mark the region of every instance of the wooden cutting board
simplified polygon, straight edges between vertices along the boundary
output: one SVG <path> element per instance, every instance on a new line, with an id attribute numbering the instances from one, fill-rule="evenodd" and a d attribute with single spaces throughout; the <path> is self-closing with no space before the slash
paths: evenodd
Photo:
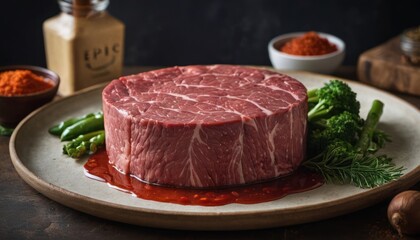
<path id="1" fill-rule="evenodd" d="M 395 37 L 387 42 L 369 50 L 360 55 L 358 62 L 358 69 L 357 67 L 358 77 L 360 80 L 369 84 L 383 89 L 407 93 L 420 96 L 420 66 L 416 66 L 410 63 L 403 54 L 400 48 L 400 37 Z"/>

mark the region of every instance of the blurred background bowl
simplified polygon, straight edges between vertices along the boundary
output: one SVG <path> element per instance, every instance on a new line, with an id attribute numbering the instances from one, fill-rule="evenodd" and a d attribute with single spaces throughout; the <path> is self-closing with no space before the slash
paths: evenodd
<path id="1" fill-rule="evenodd" d="M 37 92 L 29 94 L 21 95 L 8 96 L 0 95 L 0 124 L 5 127 L 14 127 L 25 117 L 30 113 L 36 109 L 49 102 L 56 96 L 59 84 L 60 84 L 60 79 L 58 75 L 52 71 L 45 68 L 35 66 L 19 65 L 9 66 L 0 67 L 0 72 L 16 70 L 29 70 L 33 72 L 33 73 L 42 77 L 50 79 L 53 83 L 53 87 L 49 88 L 45 91 Z"/>
<path id="2" fill-rule="evenodd" d="M 293 55 L 285 53 L 279 50 L 285 43 L 297 37 L 304 35 L 307 32 L 296 32 L 292 33 L 280 35 L 274 38 L 269 42 L 268 47 L 269 57 L 272 65 L 275 69 L 284 70 L 298 70 L 307 71 L 326 74 L 334 72 L 342 63 L 344 59 L 345 53 L 345 43 L 339 38 L 329 34 L 317 32 L 317 34 L 321 37 L 328 39 L 329 42 L 335 44 L 338 50 L 328 54 L 309 56 L 305 56 Z"/>

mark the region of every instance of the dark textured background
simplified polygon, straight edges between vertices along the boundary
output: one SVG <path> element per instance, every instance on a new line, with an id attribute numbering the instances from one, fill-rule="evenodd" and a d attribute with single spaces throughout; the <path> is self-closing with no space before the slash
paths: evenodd
<path id="1" fill-rule="evenodd" d="M 351 1 L 345 0 L 341 1 L 325 0 L 315 1 L 293 0 L 149 0 L 112 0 L 108 10 L 114 16 L 126 23 L 125 65 L 160 66 L 219 63 L 269 65 L 267 50 L 267 42 L 277 35 L 290 32 L 314 30 L 333 34 L 343 39 L 347 45 L 347 54 L 344 64 L 355 65 L 360 54 L 364 51 L 384 42 L 400 33 L 407 28 L 420 25 L 420 1 L 412 0 L 386 1 L 374 0 L 370 1 L 356 0 Z M 45 65 L 42 31 L 42 21 L 59 13 L 58 3 L 53 0 L 2 1 L 0 18 L 2 33 L 0 39 L 0 65 L 21 64 Z"/>

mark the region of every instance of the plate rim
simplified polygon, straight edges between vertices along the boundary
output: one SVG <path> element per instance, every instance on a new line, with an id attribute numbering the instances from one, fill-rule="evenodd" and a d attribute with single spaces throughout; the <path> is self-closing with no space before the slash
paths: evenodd
<path id="1" fill-rule="evenodd" d="M 102 83 L 82 90 L 72 95 L 54 101 L 34 111 L 18 124 L 10 139 L 9 146 L 10 156 L 15 169 L 23 180 L 42 194 L 53 200 L 76 210 L 99 217 L 137 225 L 172 229 L 195 230 L 234 230 L 257 229 L 298 224 L 322 220 L 353 212 L 372 205 L 387 198 L 393 193 L 405 190 L 420 181 L 420 165 L 419 165 L 396 180 L 381 186 L 349 196 L 331 201 L 281 209 L 254 210 L 237 212 L 221 212 L 217 211 L 197 212 L 185 212 L 177 210 L 167 210 L 151 209 L 114 203 L 86 196 L 66 189 L 44 180 L 28 169 L 18 156 L 15 146 L 15 141 L 20 129 L 32 118 L 46 109 L 51 108 L 64 101 L 68 101 L 77 96 L 100 90 L 108 84 Z M 332 76 L 301 71 L 281 71 L 281 73 L 290 74 L 295 73 L 321 77 L 338 79 L 378 91 L 399 102 L 419 111 L 414 105 L 392 94 L 359 82 Z M 311 214 L 305 221 L 295 218 L 300 215 L 305 214 L 309 211 L 313 213 L 326 208 L 330 209 L 321 215 Z M 261 219 L 260 223 L 250 222 L 249 216 L 256 213 Z M 156 215 L 161 217 L 160 221 L 147 221 L 147 217 Z M 93 208 L 87 207 L 93 205 L 98 206 L 107 212 L 97 211 Z M 203 226 L 202 221 L 216 219 L 213 223 Z M 190 218 L 194 220 L 187 224 L 180 224 L 180 219 L 186 221 Z M 237 220 L 242 217 L 240 223 L 229 223 L 233 218 Z M 127 213 L 136 213 L 131 216 L 123 217 Z M 284 214 L 289 215 L 296 215 L 285 219 Z M 355 202 L 359 203 L 350 209 L 346 206 L 355 205 Z M 117 214 L 112 217 L 108 214 Z M 122 210 L 122 214 L 117 212 Z"/>

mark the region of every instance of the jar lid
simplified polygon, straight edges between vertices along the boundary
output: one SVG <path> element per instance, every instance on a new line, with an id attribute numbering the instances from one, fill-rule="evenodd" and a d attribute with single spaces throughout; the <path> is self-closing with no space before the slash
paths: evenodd
<path id="1" fill-rule="evenodd" d="M 107 8 L 109 4 L 109 0 L 58 0 L 59 5 L 61 10 L 66 13 L 79 17 L 83 17 L 88 15 L 92 13 L 93 12 L 98 12 L 103 11 Z"/>
<path id="2" fill-rule="evenodd" d="M 401 34 L 400 43 L 401 50 L 407 55 L 419 55 L 420 57 L 420 26 L 412 28 L 406 30 Z"/>

